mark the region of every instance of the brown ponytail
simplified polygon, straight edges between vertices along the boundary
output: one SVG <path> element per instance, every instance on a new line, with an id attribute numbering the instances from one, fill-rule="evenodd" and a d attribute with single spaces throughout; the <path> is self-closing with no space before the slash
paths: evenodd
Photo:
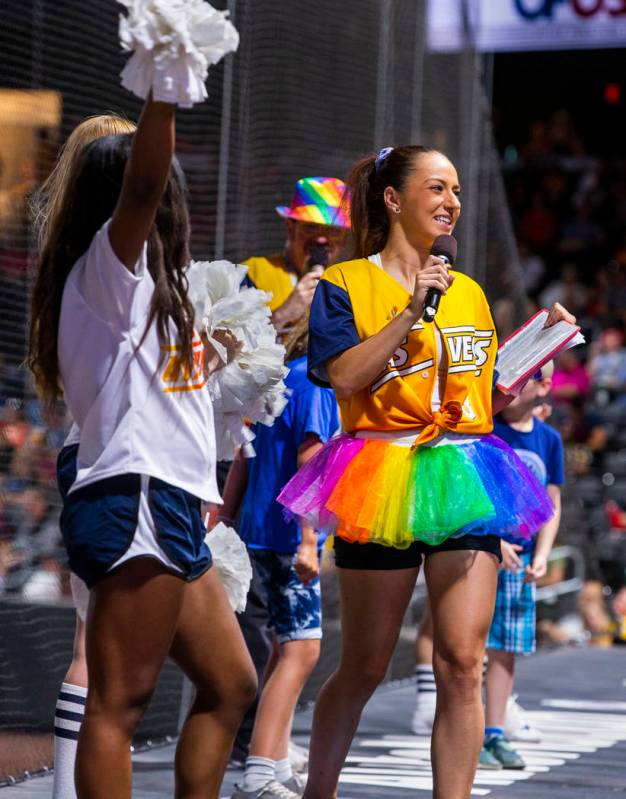
<path id="1" fill-rule="evenodd" d="M 308 345 L 309 321 L 309 312 L 307 311 L 300 319 L 291 330 L 284 343 L 286 352 L 285 357 L 285 364 L 306 354 Z"/>
<path id="2" fill-rule="evenodd" d="M 389 185 L 398 191 L 402 191 L 418 157 L 424 154 L 438 152 L 436 149 L 419 145 L 408 145 L 394 148 L 382 159 L 372 155 L 365 157 L 354 165 L 348 174 L 347 181 L 350 198 L 350 210 L 353 246 L 352 258 L 363 258 L 380 251 L 385 247 L 389 233 L 389 213 L 384 201 L 384 191 Z"/>

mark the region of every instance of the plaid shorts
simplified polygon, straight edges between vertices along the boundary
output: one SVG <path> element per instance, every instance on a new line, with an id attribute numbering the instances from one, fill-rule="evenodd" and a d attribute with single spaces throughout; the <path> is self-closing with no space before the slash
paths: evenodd
<path id="1" fill-rule="evenodd" d="M 532 560 L 532 553 L 521 553 L 519 556 L 523 566 L 517 573 L 503 569 L 499 570 L 495 610 L 486 645 L 488 649 L 495 649 L 520 654 L 528 654 L 535 651 L 536 614 L 535 609 L 535 595 L 536 587 L 534 582 L 530 583 L 525 582 L 525 570 Z"/>

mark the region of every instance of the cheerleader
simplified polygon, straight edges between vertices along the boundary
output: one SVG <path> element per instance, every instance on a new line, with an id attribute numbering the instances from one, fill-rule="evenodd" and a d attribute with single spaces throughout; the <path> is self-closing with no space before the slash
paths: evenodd
<path id="1" fill-rule="evenodd" d="M 71 569 L 90 589 L 86 636 L 89 691 L 77 750 L 76 787 L 80 799 L 131 797 L 130 741 L 153 691 L 165 658 L 171 655 L 196 686 L 196 698 L 180 737 L 176 762 L 177 796 L 217 796 L 239 720 L 255 693 L 255 674 L 233 613 L 212 565 L 200 512 L 200 501 L 220 502 L 215 481 L 215 444 L 211 406 L 205 390 L 205 355 L 202 341 L 195 331 L 184 271 L 189 262 L 189 224 L 183 174 L 174 158 L 174 106 L 148 97 L 136 133 L 98 138 L 82 151 L 75 170 L 67 173 L 56 214 L 49 225 L 33 292 L 29 360 L 41 396 L 49 404 L 63 397 L 80 430 L 74 477 L 64 502 L 61 525 Z"/>

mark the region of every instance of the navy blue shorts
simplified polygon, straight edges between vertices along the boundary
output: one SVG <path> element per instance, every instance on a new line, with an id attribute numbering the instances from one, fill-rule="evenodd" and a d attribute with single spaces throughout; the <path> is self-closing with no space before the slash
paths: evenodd
<path id="1" fill-rule="evenodd" d="M 169 571 L 187 581 L 192 581 L 209 569 L 212 561 L 210 552 L 204 540 L 206 531 L 201 514 L 201 500 L 184 490 L 153 477 L 147 478 L 137 474 L 123 474 L 96 482 L 67 494 L 76 477 L 77 444 L 61 450 L 57 463 L 57 474 L 59 489 L 64 501 L 60 524 L 71 570 L 91 588 L 106 576 L 132 545 L 138 528 L 140 499 L 144 490 L 154 533 L 154 545 L 142 551 L 141 547 L 132 549 L 132 557 L 152 557 L 161 561 Z M 160 557 L 153 552 L 162 552 L 166 558 Z"/>

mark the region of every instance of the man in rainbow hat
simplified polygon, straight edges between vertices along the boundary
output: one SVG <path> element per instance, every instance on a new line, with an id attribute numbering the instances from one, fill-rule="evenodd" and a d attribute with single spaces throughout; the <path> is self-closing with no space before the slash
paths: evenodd
<path id="1" fill-rule="evenodd" d="M 272 322 L 278 331 L 284 331 L 293 325 L 308 309 L 323 268 L 338 259 L 350 226 L 345 184 L 341 179 L 330 177 L 308 177 L 297 180 L 291 206 L 278 206 L 276 210 L 286 223 L 287 239 L 284 254 L 267 257 L 252 257 L 244 262 L 248 269 L 247 283 L 273 295 L 269 305 L 272 312 Z"/>

